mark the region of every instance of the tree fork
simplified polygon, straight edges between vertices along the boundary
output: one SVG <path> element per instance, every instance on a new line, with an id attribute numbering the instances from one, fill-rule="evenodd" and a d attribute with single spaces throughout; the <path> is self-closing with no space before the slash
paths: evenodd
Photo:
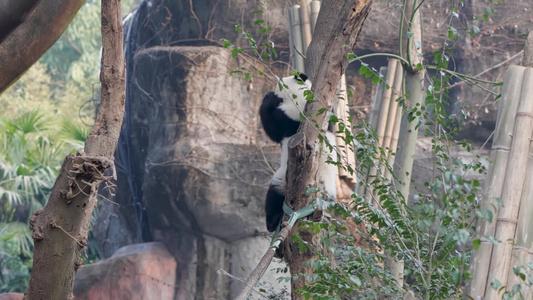
<path id="1" fill-rule="evenodd" d="M 28 289 L 24 299 L 71 299 L 75 273 L 83 261 L 81 254 L 86 247 L 91 215 L 97 202 L 97 192 L 100 184 L 111 179 L 103 174 L 111 167 L 114 175 L 113 156 L 118 140 L 124 112 L 125 96 L 125 63 L 122 42 L 122 25 L 120 0 L 102 0 L 102 38 L 103 46 L 101 76 L 101 103 L 95 125 L 88 137 L 85 146 L 85 152 L 67 156 L 45 207 L 35 212 L 30 221 L 35 246 L 33 268 Z"/>
<path id="2" fill-rule="evenodd" d="M 307 53 L 307 57 L 318 59 L 318 61 L 305 62 L 309 77 L 314 79 L 312 91 L 316 102 L 307 105 L 305 111 L 306 115 L 310 115 L 323 128 L 327 128 L 326 114 L 316 115 L 321 107 L 331 108 L 338 88 L 338 84 L 348 65 L 348 53 L 352 52 L 363 24 L 369 12 L 372 0 L 350 0 L 346 1 L 334 0 L 324 0 L 322 4 L 321 12 L 317 20 L 316 31 Z M 289 156 L 287 178 L 287 192 L 286 201 L 293 210 L 297 210 L 308 205 L 311 199 L 306 193 L 306 188 L 315 183 L 312 174 L 316 174 L 317 166 L 318 137 L 319 133 L 313 122 L 302 122 L 298 132 L 299 139 L 295 139 L 289 149 Z M 291 274 L 295 275 L 305 273 L 304 261 L 313 259 L 313 255 L 299 253 L 297 245 L 289 239 L 281 247 L 282 253 L 289 263 Z M 304 276 L 299 276 L 297 280 L 292 280 L 292 299 L 301 299 L 301 295 L 296 294 L 296 290 L 300 289 L 306 284 Z M 300 230 L 299 235 L 309 243 L 313 243 L 313 234 Z M 327 7 L 343 7 L 339 12 Z M 321 26 L 332 29 L 320 31 Z M 322 13 L 323 10 L 330 13 Z M 297 223 L 294 227 L 298 227 Z"/>

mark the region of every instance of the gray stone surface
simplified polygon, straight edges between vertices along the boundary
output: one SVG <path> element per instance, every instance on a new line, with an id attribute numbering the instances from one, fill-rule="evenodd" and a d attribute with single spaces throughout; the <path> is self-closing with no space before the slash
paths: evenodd
<path id="1" fill-rule="evenodd" d="M 240 80 L 235 76 L 228 76 L 229 72 L 242 66 L 250 66 L 245 62 L 232 60 L 229 50 L 209 46 L 204 47 L 156 47 L 140 51 L 135 58 L 135 76 L 138 80 L 133 105 L 132 125 L 137 143 L 143 143 L 140 148 L 144 163 L 143 192 L 143 203 L 148 214 L 154 239 L 162 241 L 176 258 L 179 264 L 176 282 L 177 290 L 176 299 L 230 299 L 234 292 L 229 290 L 235 280 L 224 273 L 245 278 L 268 247 L 263 209 L 265 193 L 273 171 L 279 163 L 279 147 L 268 140 L 260 128 L 257 110 L 265 92 L 273 87 L 273 82 L 257 76 L 252 82 Z M 280 286 L 275 280 L 275 276 L 267 276 L 274 287 Z M 245 266 L 245 273 L 241 272 L 238 266 Z"/>

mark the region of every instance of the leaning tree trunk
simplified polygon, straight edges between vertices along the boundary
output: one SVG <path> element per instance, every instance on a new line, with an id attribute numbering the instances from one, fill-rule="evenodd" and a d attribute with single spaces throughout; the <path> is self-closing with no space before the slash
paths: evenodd
<path id="1" fill-rule="evenodd" d="M 317 102 L 307 105 L 305 113 L 310 115 L 323 129 L 327 127 L 324 113 L 317 115 L 320 108 L 332 108 L 332 103 L 338 90 L 338 84 L 348 65 L 348 53 L 353 51 L 360 31 L 369 11 L 372 0 L 323 0 L 313 38 L 307 52 L 306 70 L 310 78 L 314 78 L 312 91 Z M 316 174 L 317 167 L 318 139 L 318 132 L 313 122 L 303 122 L 290 144 L 290 155 L 287 174 L 287 193 L 286 200 L 290 207 L 297 210 L 307 206 L 311 199 L 306 193 L 306 188 L 310 185 L 314 185 L 314 179 L 311 174 Z M 307 273 L 304 262 L 314 258 L 306 254 L 300 253 L 295 243 L 289 241 L 282 247 L 284 256 L 289 263 L 292 275 Z M 304 296 L 295 293 L 306 284 L 305 276 L 298 276 L 298 279 L 292 281 L 292 299 L 300 299 Z M 302 230 L 297 233 L 307 242 L 313 243 L 313 233 Z"/>
<path id="2" fill-rule="evenodd" d="M 90 220 L 94 208 L 97 202 L 96 196 L 99 185 L 104 182 L 109 183 L 110 178 L 103 175 L 109 167 L 114 173 L 113 154 L 117 144 L 124 111 L 125 97 L 125 66 L 122 43 L 122 26 L 120 0 L 102 0 L 102 28 L 103 50 L 101 74 L 101 102 L 96 122 L 86 141 L 85 152 L 67 156 L 52 190 L 49 200 L 44 208 L 35 212 L 30 221 L 35 246 L 33 268 L 25 299 L 71 299 L 74 279 L 77 270 L 83 263 L 81 255 L 86 247 Z"/>
<path id="3" fill-rule="evenodd" d="M 39 1 L 17 0 L 2 0 L 0 3 L 0 64 L 2 71 L 0 74 L 0 94 L 12 84 L 44 54 L 57 40 L 68 26 L 79 9 L 85 2 L 85 0 L 53 0 Z"/>

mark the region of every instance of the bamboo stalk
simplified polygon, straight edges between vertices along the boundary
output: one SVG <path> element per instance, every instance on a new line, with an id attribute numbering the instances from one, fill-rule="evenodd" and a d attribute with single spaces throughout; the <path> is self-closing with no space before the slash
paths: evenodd
<path id="1" fill-rule="evenodd" d="M 398 61 L 398 66 L 396 70 L 392 87 L 392 95 L 388 118 L 387 128 L 385 129 L 384 143 L 383 147 L 390 149 L 390 151 L 396 152 L 397 142 L 398 144 L 399 129 L 401 121 L 401 112 L 398 108 L 399 104 L 396 100 L 400 94 L 402 88 L 403 78 L 403 69 Z M 399 261 L 392 257 L 387 255 L 384 262 L 385 269 L 391 272 L 397 280 L 397 285 L 401 287 L 403 284 L 403 279 L 404 265 L 403 261 Z M 393 166 L 395 157 L 391 153 L 387 153 L 387 162 L 389 166 Z M 387 168 L 383 168 L 384 175 L 388 180 L 392 180 L 392 175 Z"/>
<path id="2" fill-rule="evenodd" d="M 312 33 L 314 33 L 314 30 L 317 20 L 320 9 L 321 2 L 319 1 L 311 1 L 309 5 L 310 5 L 310 9 L 311 17 L 310 15 L 311 27 Z"/>
<path id="3" fill-rule="evenodd" d="M 528 249 L 533 249 L 533 222 L 531 222 L 531 217 L 533 214 L 533 185 L 526 181 L 523 187 L 524 191 L 522 196 L 515 239 L 516 246 L 521 247 Z M 527 171 L 526 178 L 529 179 L 533 178 L 533 144 L 530 144 Z"/>
<path id="4" fill-rule="evenodd" d="M 374 102 L 370 118 L 370 124 L 375 131 L 379 123 L 379 117 L 383 100 L 383 95 L 386 89 L 387 83 L 384 81 L 377 84 L 374 100 Z M 359 182 L 357 189 L 359 195 L 365 195 L 368 184 L 370 170 L 371 168 L 362 171 L 363 177 L 363 181 Z M 380 67 L 380 75 L 382 75 L 382 78 L 387 78 L 388 71 L 388 67 Z"/>
<path id="5" fill-rule="evenodd" d="M 408 109 L 421 105 L 425 96 L 423 83 L 424 77 L 424 70 L 418 70 L 417 65 L 422 62 L 422 56 L 418 55 L 423 52 L 420 47 L 417 47 L 416 41 L 422 41 L 422 29 L 421 24 L 420 9 L 414 9 L 419 5 L 419 0 L 410 0 L 405 2 L 405 13 L 406 19 L 411 18 L 411 22 L 404 23 L 404 30 L 412 33 L 411 37 L 403 40 L 406 57 L 410 64 L 406 66 L 405 79 L 405 94 L 410 95 L 406 100 L 406 104 Z M 416 122 L 410 122 L 407 118 L 409 114 L 402 114 L 398 143 L 398 149 L 395 157 L 394 172 L 397 179 L 396 186 L 399 193 L 408 201 L 414 157 L 418 135 L 418 130 Z M 408 38 L 408 33 L 404 31 L 404 35 Z"/>
<path id="6" fill-rule="evenodd" d="M 529 98 L 533 93 L 533 69 L 527 68 L 524 72 L 524 76 L 518 109 L 515 120 L 515 126 L 507 170 L 502 195 L 503 206 L 498 213 L 495 238 L 502 242 L 493 246 L 488 281 L 497 278 L 501 283 L 506 284 L 508 280 L 511 264 L 512 244 L 509 240 L 514 239 L 523 185 L 525 181 L 526 167 L 528 157 L 531 134 L 533 130 L 533 102 Z M 498 297 L 498 291 L 487 285 L 485 291 L 485 295 L 490 299 Z"/>
<path id="7" fill-rule="evenodd" d="M 302 53 L 305 54 L 310 43 L 312 38 L 312 34 L 310 16 L 310 12 L 309 5 L 307 4 L 303 4 L 300 9 L 301 30 L 302 38 Z"/>
<path id="8" fill-rule="evenodd" d="M 507 171 L 507 168 L 514 124 L 513 120 L 518 108 L 518 101 L 525 68 L 517 66 L 510 66 L 505 75 L 502 96 L 499 107 L 490 160 L 492 162 L 485 187 L 484 196 L 483 209 L 495 208 L 494 217 L 498 215 L 498 206 L 494 204 L 494 199 L 502 197 L 504 182 L 502 178 Z M 492 244 L 483 238 L 479 249 L 473 252 L 470 267 L 473 278 L 467 289 L 472 297 L 483 296 L 488 282 L 488 276 L 492 251 Z M 490 223 L 486 220 L 479 225 L 478 233 L 478 237 L 489 236 L 494 236 L 496 222 Z"/>
<path id="9" fill-rule="evenodd" d="M 377 126 L 375 129 L 377 135 L 378 141 L 378 146 L 383 147 L 384 138 L 391 101 L 392 90 L 392 86 L 394 82 L 394 78 L 398 64 L 398 60 L 392 58 L 389 62 L 387 75 L 386 78 L 386 85 L 390 85 L 383 90 L 383 95 L 380 108 L 379 116 L 377 122 Z M 378 173 L 377 167 L 371 167 L 369 173 L 368 171 L 367 184 L 373 181 Z M 372 203 L 376 204 L 373 196 L 373 192 L 371 188 L 367 186 L 365 194 L 368 199 L 374 199 Z"/>
<path id="10" fill-rule="evenodd" d="M 303 52 L 302 30 L 301 26 L 300 13 L 300 5 L 295 5 L 290 8 L 290 13 L 292 22 L 291 28 L 293 40 L 293 48 L 291 48 L 291 52 L 294 53 L 295 60 L 295 64 L 294 66 L 297 71 L 301 72 L 305 72 Z"/>
<path id="11" fill-rule="evenodd" d="M 343 121 L 345 128 L 351 132 L 352 130 L 352 125 L 349 119 L 348 96 L 347 92 L 346 79 L 346 75 L 341 76 L 338 101 L 337 114 L 338 118 Z M 355 171 L 356 163 L 355 155 L 353 147 L 353 144 L 347 146 L 345 140 L 341 137 L 345 134 L 340 133 L 341 136 L 336 135 L 336 145 L 340 152 L 342 156 L 342 161 L 344 165 L 348 165 Z M 347 184 L 353 188 L 356 182 L 356 176 L 355 172 L 351 174 L 344 168 L 342 166 L 339 170 L 339 176 L 344 179 Z M 339 130 L 337 123 L 335 126 L 335 131 Z"/>
<path id="12" fill-rule="evenodd" d="M 292 67 L 296 67 L 296 53 L 294 50 L 295 45 L 294 44 L 294 37 L 293 28 L 294 20 L 293 20 L 291 8 L 287 8 L 287 15 L 289 26 L 289 31 L 288 29 L 289 35 L 289 43 L 290 63 Z"/>
<path id="13" fill-rule="evenodd" d="M 405 43 L 405 54 L 409 64 L 405 69 L 405 93 L 411 97 L 405 100 L 409 100 L 408 106 L 415 107 L 422 104 L 424 97 L 424 71 L 417 68 L 418 64 L 422 62 L 422 49 L 416 42 L 422 42 L 422 28 L 419 4 L 418 0 L 405 1 L 405 14 L 402 22 L 410 18 L 411 22 L 406 22 L 404 28 L 407 39 L 401 40 L 402 44 Z M 393 171 L 397 179 L 395 183 L 398 193 L 402 195 L 408 203 L 411 177 L 418 135 L 418 128 L 416 122 L 409 122 L 408 118 L 408 114 L 403 114 L 401 118 L 397 146 L 396 154 L 394 158 Z M 400 289 L 403 285 L 403 274 L 404 264 L 403 260 L 399 260 L 388 266 L 397 280 L 397 285 Z M 408 32 L 413 34 L 409 37 Z"/>
<path id="14" fill-rule="evenodd" d="M 399 136 L 401 121 L 401 111 L 402 110 L 398 109 L 399 104 L 400 103 L 396 102 L 397 109 L 395 121 L 393 127 L 393 132 L 391 138 L 390 149 L 394 152 L 398 151 L 397 150 Z M 398 79 L 400 82 L 400 84 L 403 83 L 403 68 L 399 68 L 400 73 L 396 75 Z M 393 160 L 388 162 L 392 166 L 394 163 L 394 158 L 395 157 L 391 156 L 389 157 Z"/>
<path id="15" fill-rule="evenodd" d="M 377 84 L 374 99 L 374 101 L 370 117 L 370 121 L 369 123 L 375 131 L 377 127 L 379 122 L 379 115 L 381 108 L 383 100 L 383 94 L 386 88 L 387 83 L 383 81 Z M 370 168 L 361 171 L 363 181 L 359 182 L 356 188 L 357 194 L 361 195 L 365 195 L 368 184 L 369 177 L 368 176 L 370 172 Z M 379 74 L 383 77 L 381 78 L 386 78 L 388 73 L 388 67 L 380 67 Z"/>
<path id="16" fill-rule="evenodd" d="M 403 69 L 400 65 L 398 60 L 393 84 L 391 88 L 392 90 L 392 96 L 390 100 L 390 106 L 387 118 L 387 123 L 384 135 L 384 139 L 383 148 L 395 152 L 397 144 L 399 132 L 399 127 L 401 120 L 401 115 L 398 109 L 399 104 L 396 100 L 400 94 L 402 86 L 403 80 Z M 387 161 L 390 166 L 393 166 L 394 162 L 394 157 L 391 153 L 387 153 Z M 392 179 L 392 175 L 388 169 L 384 168 L 384 174 L 387 179 Z M 392 144 L 394 139 L 394 145 Z"/>
<path id="17" fill-rule="evenodd" d="M 533 254 L 531 249 L 533 249 L 533 222 L 531 222 L 531 216 L 533 213 L 533 185 L 528 181 L 524 181 L 523 192 L 521 199 L 517 226 L 515 234 L 515 245 L 513 246 L 511 268 L 514 266 L 525 266 L 527 275 L 528 266 L 533 260 Z M 514 285 L 520 284 L 524 299 L 532 299 L 533 295 L 532 291 L 519 277 L 515 275 L 512 269 L 509 270 L 510 277 L 507 283 L 507 289 L 508 291 L 513 289 Z M 526 180 L 533 178 L 533 144 L 530 141 Z M 521 271 L 524 272 L 523 268 Z"/>
<path id="18" fill-rule="evenodd" d="M 376 129 L 376 132 L 379 139 L 379 146 L 382 147 L 384 146 L 385 138 L 385 134 L 387 126 L 389 113 L 391 105 L 393 90 L 395 80 L 396 70 L 398 67 L 399 60 L 395 59 L 390 59 L 388 66 L 387 80 L 386 82 L 389 87 L 384 90 L 383 94 L 383 98 L 380 110 L 378 125 Z"/>
<path id="19" fill-rule="evenodd" d="M 403 75 L 402 77 L 403 69 L 398 65 L 400 61 L 393 59 L 397 65 L 395 74 L 394 75 L 394 80 L 391 87 L 391 94 L 389 111 L 388 111 L 386 127 L 384 130 L 383 145 L 384 148 L 390 148 L 393 132 L 394 126 L 396 122 L 397 113 L 398 109 L 398 103 L 396 100 L 400 93 L 398 92 L 402 89 L 402 85 Z"/>
<path id="20" fill-rule="evenodd" d="M 387 83 L 385 82 L 381 82 L 377 84 L 375 96 L 372 110 L 370 118 L 370 124 L 374 129 L 375 130 L 378 125 L 379 113 L 381 109 L 383 94 L 386 88 Z M 388 68 L 386 67 L 381 67 L 379 73 L 383 77 L 381 78 L 386 78 L 388 73 Z"/>

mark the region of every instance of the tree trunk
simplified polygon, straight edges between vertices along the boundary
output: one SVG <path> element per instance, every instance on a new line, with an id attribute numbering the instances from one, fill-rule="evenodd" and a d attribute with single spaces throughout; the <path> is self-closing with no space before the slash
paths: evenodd
<path id="1" fill-rule="evenodd" d="M 310 78 L 314 78 L 312 91 L 314 95 L 315 102 L 306 106 L 306 111 L 323 129 L 327 128 L 326 113 L 317 115 L 318 110 L 325 107 L 329 110 L 332 107 L 341 77 L 344 73 L 348 64 L 347 54 L 354 49 L 360 31 L 369 11 L 372 0 L 324 0 L 322 4 L 313 39 L 309 47 L 307 54 L 306 70 Z M 313 122 L 303 122 L 298 132 L 289 144 L 290 154 L 287 176 L 287 191 L 286 202 L 295 210 L 303 208 L 310 202 L 311 197 L 306 196 L 306 188 L 310 185 L 315 185 L 315 179 L 311 176 L 316 173 L 317 166 L 318 138 L 319 133 Z M 289 263 L 291 272 L 294 275 L 307 273 L 303 262 L 314 259 L 310 251 L 306 253 L 300 253 L 296 244 L 289 240 L 282 248 L 283 254 Z M 303 297 L 295 293 L 307 283 L 302 275 L 292 282 L 292 299 L 299 299 Z M 312 243 L 312 233 L 301 230 L 297 233 L 306 241 Z"/>
<path id="2" fill-rule="evenodd" d="M 102 92 L 101 101 L 96 123 L 86 142 L 85 153 L 81 152 L 66 157 L 51 193 L 49 200 L 44 208 L 35 212 L 30 221 L 35 247 L 33 269 L 25 299 L 71 299 L 75 273 L 83 263 L 81 255 L 87 244 L 90 219 L 97 201 L 96 197 L 99 185 L 104 181 L 108 183 L 110 178 L 103 175 L 110 166 L 114 173 L 113 154 L 117 144 L 124 111 L 125 95 L 125 68 L 122 44 L 122 20 L 119 0 L 102 0 L 102 26 L 103 48 L 101 75 Z"/>
<path id="3" fill-rule="evenodd" d="M 36 1 L 32 0 L 4 0 L 0 2 L 0 41 L 4 40 L 8 34 L 21 24 L 23 23 L 26 18 L 28 14 L 36 4 Z"/>
<path id="4" fill-rule="evenodd" d="M 6 2 L 3 0 L 0 6 L 0 66 L 2 66 L 2 72 L 0 72 L 0 94 L 12 84 L 54 44 L 67 27 L 79 9 L 85 2 L 85 0 L 59 0 L 31 1 L 11 0 Z"/>

